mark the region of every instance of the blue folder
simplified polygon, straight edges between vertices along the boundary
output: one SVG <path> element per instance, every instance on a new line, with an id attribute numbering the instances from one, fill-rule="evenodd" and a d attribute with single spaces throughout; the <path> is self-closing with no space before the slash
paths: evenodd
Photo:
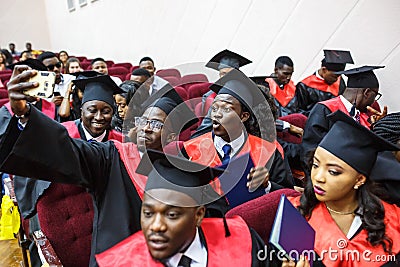
<path id="1" fill-rule="evenodd" d="M 276 248 L 281 251 L 284 251 L 284 255 L 289 259 L 299 260 L 300 255 L 305 254 L 305 256 L 312 255 L 314 249 L 315 235 L 315 231 L 307 221 L 283 194 L 282 194 L 276 215 L 269 242 Z M 312 260 L 309 264 L 312 266 Z"/>
<path id="2" fill-rule="evenodd" d="M 254 165 L 253 161 L 249 153 L 246 153 L 242 155 L 234 158 L 230 160 L 229 164 L 225 165 L 217 166 L 228 170 L 219 177 L 221 184 L 222 189 L 226 196 L 229 203 L 230 208 L 235 207 L 243 203 L 253 199 L 261 196 L 265 194 L 265 189 L 261 186 L 252 192 L 249 192 L 247 185 L 247 176 Z"/>

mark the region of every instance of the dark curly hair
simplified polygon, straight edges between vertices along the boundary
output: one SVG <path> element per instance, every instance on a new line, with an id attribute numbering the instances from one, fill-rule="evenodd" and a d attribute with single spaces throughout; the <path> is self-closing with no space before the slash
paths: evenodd
<path id="1" fill-rule="evenodd" d="M 362 228 L 366 230 L 368 233 L 367 241 L 373 246 L 382 245 L 384 251 L 390 254 L 392 253 L 392 248 L 393 242 L 385 233 L 386 228 L 384 223 L 385 211 L 382 203 L 379 197 L 382 193 L 381 188 L 367 177 L 365 184 L 357 190 L 358 209 L 354 212 L 362 219 Z M 300 199 L 300 205 L 298 209 L 305 218 L 309 219 L 312 215 L 313 210 L 319 202 L 316 197 L 313 188 L 312 182 L 310 178 L 308 178 L 306 184 L 303 194 Z M 311 168 L 315 150 L 309 153 L 308 158 L 308 163 L 310 170 Z"/>

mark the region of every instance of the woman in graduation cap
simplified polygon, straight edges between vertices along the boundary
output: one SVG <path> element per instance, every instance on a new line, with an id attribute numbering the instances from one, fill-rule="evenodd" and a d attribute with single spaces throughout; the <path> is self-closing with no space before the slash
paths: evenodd
<path id="1" fill-rule="evenodd" d="M 264 243 L 256 232 L 249 228 L 242 218 L 237 216 L 229 219 L 213 218 L 204 218 L 206 211 L 205 205 L 213 201 L 219 197 L 209 184 L 215 177 L 220 175 L 224 170 L 213 168 L 195 163 L 181 157 L 168 156 L 157 151 L 148 150 L 137 169 L 140 174 L 148 176 L 141 213 L 141 221 L 142 231 L 138 232 L 106 251 L 96 256 L 100 267 L 123 266 L 161 266 L 206 267 L 235 266 L 248 267 L 265 266 L 265 262 L 257 257 L 259 251 L 263 251 Z"/>
<path id="2" fill-rule="evenodd" d="M 37 73 L 26 66 L 17 66 L 14 71 L 9 84 L 9 97 L 11 106 L 15 114 L 6 127 L 6 132 L 0 148 L 0 170 L 9 173 L 13 173 L 45 180 L 52 182 L 73 184 L 87 188 L 93 198 L 94 214 L 90 266 L 97 266 L 94 255 L 107 249 L 140 229 L 140 210 L 146 177 L 135 173 L 136 168 L 140 160 L 140 154 L 136 145 L 131 142 L 121 144 L 115 140 L 104 142 L 89 142 L 79 139 L 71 138 L 64 126 L 52 121 L 28 104 L 26 100 L 33 100 L 21 92 L 25 89 L 33 88 L 38 85 L 26 82 Z M 109 79 L 108 75 L 91 78 L 93 82 L 76 80 L 76 85 L 83 89 L 84 82 L 88 99 L 95 94 L 95 87 L 99 86 L 99 79 Z M 155 123 L 149 118 L 145 118 L 146 128 L 161 127 L 161 131 L 170 131 L 171 129 Z M 94 121 L 92 126 L 97 130 L 100 125 Z M 175 117 L 178 123 L 180 117 Z"/>
<path id="3" fill-rule="evenodd" d="M 359 124 L 340 110 L 329 116 L 334 125 L 315 150 L 312 160 L 311 179 L 308 181 L 303 196 L 291 199 L 316 232 L 315 241 L 315 251 L 319 258 L 315 258 L 314 266 L 398 266 L 400 259 L 400 208 L 382 201 L 378 196 L 376 187 L 369 177 L 371 173 L 379 151 L 390 150 L 398 150 L 399 148 L 376 135 L 372 132 Z M 293 262 L 289 265 L 286 261 L 283 266 L 295 266 Z"/>

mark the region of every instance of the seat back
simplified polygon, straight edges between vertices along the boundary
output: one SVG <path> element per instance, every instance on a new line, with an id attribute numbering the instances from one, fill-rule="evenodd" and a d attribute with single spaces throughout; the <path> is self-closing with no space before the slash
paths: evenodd
<path id="1" fill-rule="evenodd" d="M 93 201 L 91 197 L 84 188 L 72 185 L 52 183 L 40 198 L 37 204 L 37 211 L 42 231 L 47 237 L 64 266 L 87 267 L 89 263 L 90 256 L 93 225 Z"/>
<path id="2" fill-rule="evenodd" d="M 188 89 L 189 86 L 193 84 L 200 83 L 207 83 L 208 81 L 208 79 L 206 75 L 204 74 L 189 74 L 181 77 L 180 83 L 183 88 Z"/>
<path id="3" fill-rule="evenodd" d="M 298 127 L 303 128 L 304 130 L 307 119 L 308 118 L 304 115 L 299 113 L 296 113 L 285 116 L 278 118 L 280 119 Z M 298 136 L 292 134 L 287 131 L 283 131 L 285 132 L 278 132 L 277 135 L 279 138 L 287 142 L 298 144 L 302 143 L 302 138 Z"/>
<path id="4" fill-rule="evenodd" d="M 236 215 L 240 216 L 245 220 L 249 227 L 253 228 L 260 236 L 264 241 L 267 245 L 269 242 L 270 232 L 271 232 L 281 195 L 284 194 L 287 196 L 299 196 L 300 193 L 292 189 L 281 189 L 267 194 L 252 200 L 244 203 L 230 210 L 226 213 L 226 217 L 232 217 Z"/>
<path id="5" fill-rule="evenodd" d="M 114 67 L 123 67 L 127 69 L 129 71 L 132 66 L 132 64 L 128 62 L 125 62 L 121 63 L 116 63 L 111 66 Z"/>
<path id="6" fill-rule="evenodd" d="M 181 72 L 180 74 L 179 70 L 172 68 L 168 69 L 157 70 L 156 75 L 163 78 L 166 77 L 172 76 L 177 78 L 181 78 Z"/>

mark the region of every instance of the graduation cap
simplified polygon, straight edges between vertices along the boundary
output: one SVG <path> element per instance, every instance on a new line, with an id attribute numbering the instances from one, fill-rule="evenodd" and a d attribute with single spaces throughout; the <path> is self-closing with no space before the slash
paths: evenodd
<path id="1" fill-rule="evenodd" d="M 253 76 L 248 78 L 250 79 L 256 84 L 260 85 L 264 85 L 266 82 L 265 80 L 268 78 L 276 78 L 276 76 L 271 76 L 272 75 L 268 76 Z"/>
<path id="2" fill-rule="evenodd" d="M 74 85 L 81 89 L 83 91 L 82 106 L 86 102 L 94 100 L 98 100 L 103 101 L 107 103 L 114 108 L 114 100 L 113 95 L 123 93 L 124 91 L 116 85 L 114 81 L 107 75 L 99 75 L 101 76 L 89 77 L 91 78 L 73 80 Z"/>
<path id="3" fill-rule="evenodd" d="M 263 102 L 267 100 L 257 85 L 242 72 L 238 70 L 233 70 L 218 80 L 213 84 L 209 88 L 218 94 L 228 94 L 234 97 L 251 112 L 254 114 L 252 111 L 252 108 Z"/>
<path id="4" fill-rule="evenodd" d="M 238 69 L 243 66 L 252 63 L 250 60 L 240 55 L 229 50 L 225 49 L 214 56 L 205 66 L 212 69 L 219 70 L 225 68 L 233 68 Z"/>
<path id="5" fill-rule="evenodd" d="M 328 70 L 335 71 L 342 71 L 344 70 L 347 63 L 352 64 L 354 64 L 353 60 L 351 56 L 350 51 L 334 50 L 324 50 L 324 53 L 325 57 L 322 61 L 322 66 L 326 67 Z"/>
<path id="6" fill-rule="evenodd" d="M 347 78 L 348 76 L 347 87 L 352 88 L 379 88 L 379 82 L 376 76 L 373 71 L 373 70 L 377 69 L 384 68 L 384 66 L 363 66 L 361 67 L 355 68 L 344 71 L 340 71 L 335 73 L 338 74 L 343 74 L 347 76 Z"/>
<path id="7" fill-rule="evenodd" d="M 322 140 L 319 145 L 320 146 L 341 159 L 360 173 L 369 177 L 372 169 L 377 158 L 378 152 L 383 151 L 394 151 L 400 148 L 375 134 L 365 127 L 356 122 L 354 119 L 340 111 L 336 111 L 336 112 L 327 116 L 334 123 L 332 127 Z"/>
<path id="8" fill-rule="evenodd" d="M 70 73 L 70 75 L 72 75 L 76 77 L 76 79 L 83 79 L 99 76 L 103 75 L 101 74 L 100 73 L 95 71 L 90 70 L 88 71 L 84 71 L 80 72 Z"/>
<path id="9" fill-rule="evenodd" d="M 191 109 L 189 108 L 176 91 L 170 84 L 167 84 L 159 90 L 154 94 L 149 97 L 142 105 L 141 109 L 143 114 L 146 109 L 150 107 L 157 107 L 164 111 L 167 114 L 169 122 L 170 122 L 174 132 L 178 133 L 188 128 L 198 121 L 198 119 Z"/>
<path id="10" fill-rule="evenodd" d="M 15 66 L 20 65 L 27 65 L 33 69 L 40 71 L 48 71 L 47 67 L 40 61 L 36 59 L 31 58 L 27 58 L 29 59 L 12 64 L 7 67 L 8 68 L 12 70 L 13 70 Z"/>
<path id="11" fill-rule="evenodd" d="M 143 156 L 137 168 L 136 172 L 148 177 L 145 189 L 145 193 L 153 189 L 167 189 L 183 193 L 189 196 L 194 200 L 196 204 L 190 203 L 180 203 L 184 206 L 195 206 L 207 204 L 221 197 L 213 189 L 210 183 L 216 177 L 222 174 L 225 171 L 222 169 L 209 167 L 190 161 L 186 158 L 169 155 L 167 155 L 159 151 L 149 149 Z M 157 200 L 169 203 L 170 199 L 159 199 L 155 197 Z"/>

